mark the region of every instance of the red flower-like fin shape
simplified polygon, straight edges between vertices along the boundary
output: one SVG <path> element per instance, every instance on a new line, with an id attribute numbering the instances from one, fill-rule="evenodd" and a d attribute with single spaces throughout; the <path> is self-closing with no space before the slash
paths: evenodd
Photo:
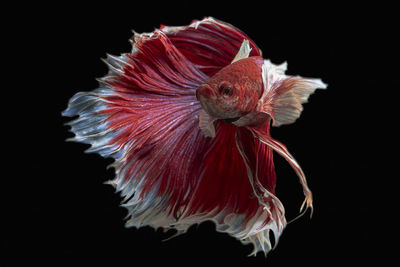
<path id="1" fill-rule="evenodd" d="M 90 92 L 81 92 L 72 97 L 64 116 L 80 116 L 69 123 L 75 136 L 72 140 L 92 144 L 86 152 L 95 152 L 105 157 L 111 157 L 116 160 L 111 166 L 115 168 L 116 178 L 108 183 L 114 185 L 124 198 L 123 204 L 128 210 L 127 226 L 149 226 L 178 229 L 178 233 L 185 232 L 191 224 L 213 219 L 218 230 L 228 233 L 244 242 L 253 242 L 256 252 L 261 250 L 267 252 L 271 247 L 269 241 L 269 229 L 278 235 L 286 222 L 279 220 L 280 214 L 273 201 L 266 200 L 271 210 L 260 204 L 248 177 L 248 166 L 257 172 L 256 184 L 274 194 L 276 180 L 272 158 L 272 149 L 254 138 L 249 130 L 221 121 L 215 121 L 215 138 L 206 138 L 199 129 L 199 115 L 201 107 L 195 96 L 195 89 L 208 79 L 206 75 L 231 62 L 243 42 L 242 33 L 219 22 L 214 25 L 208 21 L 197 25 L 202 37 L 206 31 L 217 40 L 207 45 L 218 51 L 221 42 L 227 40 L 231 45 L 223 51 L 225 63 L 210 61 L 217 68 L 207 68 L 194 56 L 185 52 L 183 43 L 195 46 L 193 30 L 183 29 L 181 37 L 185 40 L 180 47 L 168 31 L 157 30 L 152 33 L 134 35 L 133 52 L 119 57 L 108 56 L 106 60 L 110 70 L 107 76 L 100 80 L 100 88 Z M 246 154 L 257 153 L 257 157 L 250 157 L 244 162 L 242 154 L 243 146 Z M 197 51 L 207 51 L 205 46 L 199 45 Z M 265 124 L 264 132 L 269 132 L 269 124 Z M 258 51 L 253 44 L 251 53 Z"/>

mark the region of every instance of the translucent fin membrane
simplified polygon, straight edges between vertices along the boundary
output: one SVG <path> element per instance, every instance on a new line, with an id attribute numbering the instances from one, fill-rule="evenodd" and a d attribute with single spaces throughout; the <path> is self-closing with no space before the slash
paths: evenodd
<path id="1" fill-rule="evenodd" d="M 264 93 L 261 99 L 259 106 L 262 112 L 268 113 L 273 119 L 273 126 L 279 126 L 292 123 L 299 118 L 303 109 L 302 104 L 306 103 L 310 95 L 318 88 L 324 89 L 328 86 L 319 79 L 304 78 L 299 76 L 294 77 L 285 75 L 285 73 L 287 66 L 286 62 L 278 66 L 273 64 L 269 60 L 265 60 L 262 68 L 262 72 L 264 83 Z"/>

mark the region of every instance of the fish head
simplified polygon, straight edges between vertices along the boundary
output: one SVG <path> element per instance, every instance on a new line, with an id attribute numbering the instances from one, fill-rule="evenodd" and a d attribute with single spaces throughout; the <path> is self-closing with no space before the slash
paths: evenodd
<path id="1" fill-rule="evenodd" d="M 262 83 L 261 70 L 257 63 L 255 63 L 253 58 L 246 58 L 233 63 L 223 68 L 213 76 L 206 82 L 197 87 L 196 96 L 200 102 L 203 109 L 211 116 L 218 119 L 232 119 L 239 118 L 249 113 L 255 109 L 260 95 Z"/>
<path id="2" fill-rule="evenodd" d="M 239 117 L 243 114 L 241 112 L 238 108 L 239 99 L 238 94 L 240 89 L 237 84 L 233 84 L 229 81 L 224 80 L 219 83 L 204 83 L 197 89 L 196 94 L 197 98 L 200 102 L 203 109 L 210 115 L 215 118 L 222 119 L 227 119 Z"/>

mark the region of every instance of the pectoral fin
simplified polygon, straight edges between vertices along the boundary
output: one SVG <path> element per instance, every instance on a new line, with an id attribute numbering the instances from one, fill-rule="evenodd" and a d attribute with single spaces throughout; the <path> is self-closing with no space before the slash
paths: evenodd
<path id="1" fill-rule="evenodd" d="M 273 121 L 272 125 L 275 126 L 290 124 L 300 117 L 303 108 L 302 104 L 306 103 L 310 95 L 318 88 L 324 89 L 328 86 L 319 79 L 305 78 L 298 76 L 289 76 L 284 74 L 286 67 L 286 63 L 278 66 L 272 64 L 269 60 L 265 60 L 262 68 L 262 72 L 264 87 L 264 92 L 261 100 L 262 104 L 260 105 L 262 112 L 268 113 L 272 117 Z"/>
<path id="2" fill-rule="evenodd" d="M 199 119 L 199 126 L 202 132 L 206 137 L 210 137 L 214 138 L 215 136 L 215 132 L 214 121 L 218 119 L 212 117 L 203 110 L 200 112 Z"/>

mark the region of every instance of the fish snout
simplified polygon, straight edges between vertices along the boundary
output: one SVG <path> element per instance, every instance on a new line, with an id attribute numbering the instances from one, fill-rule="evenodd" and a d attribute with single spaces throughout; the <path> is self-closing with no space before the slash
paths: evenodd
<path id="1" fill-rule="evenodd" d="M 207 84 L 203 84 L 199 86 L 196 91 L 196 97 L 200 102 L 200 97 L 202 96 L 207 99 L 211 98 L 214 94 L 212 88 Z"/>

